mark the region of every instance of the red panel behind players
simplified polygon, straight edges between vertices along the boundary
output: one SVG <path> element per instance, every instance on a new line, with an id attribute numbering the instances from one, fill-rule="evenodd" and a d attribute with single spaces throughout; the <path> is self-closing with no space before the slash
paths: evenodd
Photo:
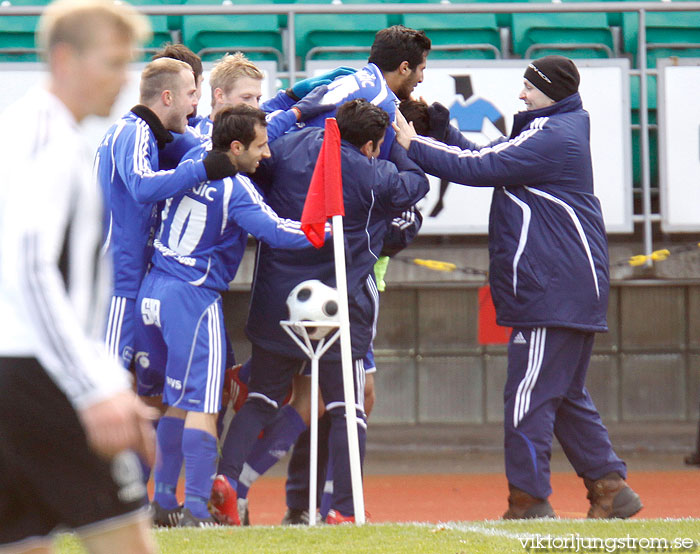
<path id="1" fill-rule="evenodd" d="M 511 328 L 499 326 L 496 322 L 496 314 L 495 309 L 490 291 L 490 287 L 487 285 L 479 288 L 478 298 L 479 302 L 478 323 L 478 341 L 480 345 L 499 344 L 507 344 L 511 333 Z"/>

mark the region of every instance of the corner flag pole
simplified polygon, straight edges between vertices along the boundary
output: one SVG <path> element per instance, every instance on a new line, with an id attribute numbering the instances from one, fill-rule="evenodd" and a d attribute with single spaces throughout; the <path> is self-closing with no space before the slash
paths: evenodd
<path id="1" fill-rule="evenodd" d="M 335 118 L 326 118 L 325 123 L 325 130 L 323 142 L 311 180 L 301 219 L 301 228 L 316 248 L 323 246 L 325 239 L 325 227 L 328 217 L 332 217 L 332 226 L 335 264 L 336 284 L 339 298 L 340 341 L 346 424 L 355 522 L 362 525 L 365 521 L 364 500 L 363 495 L 354 385 L 354 374 L 352 361 L 347 283 L 344 244 L 343 221 L 344 210 L 340 145 L 341 137 Z"/>
<path id="2" fill-rule="evenodd" d="M 357 421 L 351 348 L 347 282 L 344 245 L 343 216 L 335 214 L 332 218 L 332 225 L 336 280 L 339 299 L 340 339 L 342 370 L 345 405 L 345 413 L 347 433 L 354 513 L 356 524 L 365 524 L 365 514 L 362 484 L 361 468 Z"/>

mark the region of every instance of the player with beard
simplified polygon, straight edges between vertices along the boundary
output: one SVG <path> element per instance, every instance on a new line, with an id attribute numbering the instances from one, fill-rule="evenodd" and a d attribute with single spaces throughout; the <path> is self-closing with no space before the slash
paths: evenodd
<path id="1" fill-rule="evenodd" d="M 367 65 L 355 73 L 335 80 L 329 86 L 329 90 L 321 102 L 339 106 L 353 99 L 362 98 L 378 106 L 388 113 L 391 122 L 395 122 L 395 115 L 400 101 L 408 99 L 416 86 L 423 81 L 423 75 L 427 62 L 427 57 L 431 48 L 431 42 L 424 32 L 399 25 L 379 30 L 372 45 Z M 395 136 L 394 129 L 389 125 L 379 157 L 386 160 Z M 334 113 L 330 112 L 306 122 L 306 125 L 323 126 L 326 117 L 332 117 Z"/>

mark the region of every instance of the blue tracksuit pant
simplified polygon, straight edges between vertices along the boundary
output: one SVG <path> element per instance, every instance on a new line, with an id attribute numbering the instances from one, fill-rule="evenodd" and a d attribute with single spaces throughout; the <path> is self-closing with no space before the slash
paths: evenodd
<path id="1" fill-rule="evenodd" d="M 505 451 L 506 475 L 510 484 L 538 498 L 547 498 L 551 493 L 549 465 L 553 435 L 557 437 L 567 457 L 579 476 L 595 480 L 614 470 L 626 479 L 626 465 L 614 452 L 607 432 L 585 386 L 585 380 L 594 340 L 594 334 L 571 329 L 551 328 L 513 328 L 508 348 L 508 372 L 504 395 L 505 415 Z"/>

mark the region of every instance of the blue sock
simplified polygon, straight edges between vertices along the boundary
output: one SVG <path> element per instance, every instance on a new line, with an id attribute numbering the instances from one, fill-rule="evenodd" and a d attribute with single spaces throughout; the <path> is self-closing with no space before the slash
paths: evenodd
<path id="1" fill-rule="evenodd" d="M 182 437 L 182 449 L 185 461 L 185 507 L 189 509 L 196 518 L 209 518 L 210 514 L 207 507 L 216 470 L 217 450 L 217 441 L 214 436 L 202 430 L 197 429 L 185 428 Z"/>
<path id="2" fill-rule="evenodd" d="M 172 417 L 161 417 L 156 433 L 157 441 L 157 452 L 154 473 L 155 492 L 154 498 L 164 510 L 177 508 L 176 489 L 183 462 L 182 449 L 182 440 L 184 424 L 184 419 Z"/>
<path id="3" fill-rule="evenodd" d="M 307 427 L 303 420 L 296 410 L 291 405 L 285 405 L 279 411 L 275 418 L 265 427 L 262 439 L 258 439 L 244 464 L 238 480 L 237 494 L 239 498 L 246 498 L 250 487 L 255 480 L 278 462 L 289 450 L 294 444 L 299 436 Z"/>
<path id="4" fill-rule="evenodd" d="M 277 409 L 269 403 L 257 398 L 249 398 L 238 413 L 234 416 L 222 445 L 222 452 L 218 467 L 218 473 L 226 476 L 230 479 L 237 480 L 241 472 L 244 463 L 254 446 L 261 430 L 276 417 Z"/>
<path id="5" fill-rule="evenodd" d="M 240 381 L 246 384 L 249 384 L 251 371 L 251 362 L 249 358 L 242 366 L 239 371 L 238 377 Z"/>
<path id="6" fill-rule="evenodd" d="M 239 482 L 235 479 L 226 475 L 224 475 L 224 476 L 233 489 L 238 493 L 239 486 Z"/>

